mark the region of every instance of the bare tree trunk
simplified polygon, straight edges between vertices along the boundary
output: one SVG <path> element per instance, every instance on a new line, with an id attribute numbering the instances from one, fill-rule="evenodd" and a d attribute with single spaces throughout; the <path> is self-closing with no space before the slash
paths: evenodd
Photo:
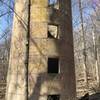
<path id="1" fill-rule="evenodd" d="M 86 60 L 87 57 L 86 52 L 86 42 L 85 37 L 84 24 L 83 17 L 82 4 L 81 0 L 78 0 L 79 4 L 80 17 L 81 23 L 82 36 L 82 40 L 83 50 L 83 59 L 84 63 L 83 64 L 84 70 L 85 74 L 84 72 L 85 78 L 86 88 L 88 91 L 89 86 L 88 85 L 88 70 Z"/>
<path id="2" fill-rule="evenodd" d="M 94 50 L 95 62 L 96 72 L 97 82 L 98 86 L 100 82 L 98 81 L 100 81 L 99 78 L 99 70 L 98 63 L 97 50 L 96 41 L 95 34 L 96 33 L 92 32 L 93 42 Z"/>

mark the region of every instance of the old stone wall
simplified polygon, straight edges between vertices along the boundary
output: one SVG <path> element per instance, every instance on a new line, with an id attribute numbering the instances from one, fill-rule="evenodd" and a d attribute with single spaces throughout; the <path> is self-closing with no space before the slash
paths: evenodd
<path id="1" fill-rule="evenodd" d="M 26 93 L 26 89 L 25 85 L 26 87 L 25 74 L 25 58 L 26 46 L 27 40 L 26 42 L 27 26 L 28 21 L 27 23 L 28 18 L 27 20 L 28 12 L 28 1 L 26 0 L 15 0 L 15 8 L 13 24 L 13 28 L 12 32 L 13 32 L 12 36 L 11 45 L 10 56 L 8 72 L 7 79 L 7 83 L 6 96 L 6 100 L 26 100 L 26 96 L 25 98 Z"/>
<path id="2" fill-rule="evenodd" d="M 75 100 L 76 93 L 75 86 L 76 88 L 75 81 L 75 70 L 74 66 L 73 45 L 72 25 L 71 10 L 71 1 L 67 0 L 59 0 L 59 6 L 54 7 L 54 6 L 49 5 L 48 0 L 31 0 L 31 4 L 30 25 L 30 31 L 29 52 L 29 57 L 28 76 L 28 80 L 29 80 L 28 84 L 29 96 L 29 100 L 47 100 L 49 95 L 58 95 L 60 96 L 60 100 Z M 17 0 L 16 4 L 15 5 L 15 9 L 19 15 L 23 20 L 20 21 L 18 15 L 17 18 L 15 14 L 14 18 L 13 31 L 12 39 L 12 43 L 10 57 L 10 62 L 7 81 L 7 93 L 6 100 L 17 100 L 26 100 L 25 96 L 26 94 L 26 89 L 25 84 L 26 86 L 25 75 L 25 60 L 26 42 L 27 26 L 26 28 L 27 22 L 27 13 L 28 15 L 27 8 L 27 0 Z M 59 64 L 58 73 L 48 73 L 48 58 L 58 58 Z M 51 32 L 52 38 L 48 37 L 48 30 L 52 31 Z M 57 30 L 55 32 L 54 29 L 49 25 L 53 26 L 57 26 Z M 56 66 L 52 66 L 50 67 L 55 67 Z M 57 31 L 57 36 L 56 34 Z"/>
<path id="3" fill-rule="evenodd" d="M 61 100 L 75 100 L 75 74 L 73 56 L 73 41 L 71 20 L 71 5 L 69 0 L 63 0 L 59 1 L 59 8 L 57 9 L 53 7 L 49 6 L 48 8 L 48 4 L 47 0 L 42 0 L 36 1 L 38 0 L 32 0 L 31 9 L 31 23 L 30 27 L 31 31 L 30 44 L 30 53 L 29 76 L 29 100 L 33 100 L 31 99 L 35 98 L 35 100 L 47 100 L 48 95 L 52 95 L 57 94 L 55 95 L 60 95 Z M 50 57 L 55 58 L 55 57 L 59 58 L 59 73 L 57 74 L 50 74 L 47 72 L 48 68 L 48 58 Z M 56 25 L 58 28 L 58 32 L 59 38 L 53 37 L 55 38 L 49 38 L 48 35 L 48 29 L 49 25 Z M 53 31 L 52 27 L 51 30 Z M 50 66 L 53 67 L 55 66 Z"/>

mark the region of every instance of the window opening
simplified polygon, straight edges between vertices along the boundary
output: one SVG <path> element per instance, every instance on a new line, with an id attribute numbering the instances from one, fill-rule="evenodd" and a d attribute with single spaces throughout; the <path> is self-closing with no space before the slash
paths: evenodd
<path id="1" fill-rule="evenodd" d="M 58 9 L 59 9 L 59 1 L 57 0 L 48 0 L 48 5 L 53 8 Z"/>
<path id="2" fill-rule="evenodd" d="M 57 4 L 58 0 L 48 0 L 49 4 L 49 5 L 56 4 Z"/>
<path id="3" fill-rule="evenodd" d="M 57 58 L 48 58 L 48 73 L 55 73 L 53 74 L 59 73 L 59 59 Z"/>
<path id="4" fill-rule="evenodd" d="M 58 40 L 59 37 L 59 35 L 58 32 L 59 34 L 58 30 L 58 26 L 56 25 L 48 25 L 48 38 L 57 38 Z"/>
<path id="5" fill-rule="evenodd" d="M 48 99 L 46 100 L 60 100 L 60 95 L 48 95 Z"/>

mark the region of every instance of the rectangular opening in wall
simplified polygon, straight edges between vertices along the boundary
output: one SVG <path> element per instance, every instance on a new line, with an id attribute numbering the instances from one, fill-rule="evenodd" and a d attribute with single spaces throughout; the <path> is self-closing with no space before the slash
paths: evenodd
<path id="1" fill-rule="evenodd" d="M 58 25 L 48 25 L 48 38 L 52 38 L 59 39 L 59 36 Z"/>
<path id="2" fill-rule="evenodd" d="M 48 95 L 48 96 L 47 100 L 60 100 L 60 95 Z"/>
<path id="3" fill-rule="evenodd" d="M 48 0 L 48 6 L 56 9 L 59 9 L 59 0 Z"/>
<path id="4" fill-rule="evenodd" d="M 57 58 L 48 58 L 48 73 L 52 73 L 56 74 L 59 73 L 59 59 Z"/>

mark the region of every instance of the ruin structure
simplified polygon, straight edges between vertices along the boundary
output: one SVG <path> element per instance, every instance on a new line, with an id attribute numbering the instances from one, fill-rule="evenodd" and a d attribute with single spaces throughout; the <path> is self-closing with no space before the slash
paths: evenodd
<path id="1" fill-rule="evenodd" d="M 27 100 L 27 94 L 28 96 L 28 100 L 75 100 L 76 93 L 75 76 L 74 60 L 73 45 L 72 25 L 71 8 L 71 0 L 30 0 L 30 2 L 27 0 L 15 0 L 15 9 L 13 25 L 13 32 L 12 37 L 11 48 L 9 66 L 7 79 L 7 83 L 6 100 Z M 28 91 L 27 93 L 27 89 L 28 87 Z M 28 82 L 27 80 L 28 77 Z"/>

